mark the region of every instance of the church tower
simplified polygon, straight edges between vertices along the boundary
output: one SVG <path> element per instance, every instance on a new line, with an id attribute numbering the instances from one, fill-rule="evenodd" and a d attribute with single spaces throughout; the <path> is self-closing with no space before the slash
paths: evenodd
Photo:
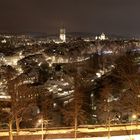
<path id="1" fill-rule="evenodd" d="M 60 31 L 60 37 L 59 35 L 60 39 L 61 40 L 63 40 L 61 41 L 66 42 L 66 32 L 65 28 L 61 28 Z"/>

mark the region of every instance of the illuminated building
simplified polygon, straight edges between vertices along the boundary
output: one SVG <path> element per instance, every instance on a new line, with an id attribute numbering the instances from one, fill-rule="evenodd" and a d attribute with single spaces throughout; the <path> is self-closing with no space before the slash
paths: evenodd
<path id="1" fill-rule="evenodd" d="M 56 43 L 57 43 L 57 44 L 66 42 L 66 32 L 65 28 L 60 28 L 59 36 L 60 37 L 52 40 Z"/>
<path id="2" fill-rule="evenodd" d="M 63 40 L 61 41 L 66 42 L 66 32 L 65 28 L 61 28 L 60 31 L 60 37 L 59 35 L 60 39 L 61 40 Z"/>
<path id="3" fill-rule="evenodd" d="M 98 40 L 98 39 L 101 40 L 107 40 L 108 39 L 104 33 L 103 32 L 100 36 L 96 36 L 95 39 Z"/>

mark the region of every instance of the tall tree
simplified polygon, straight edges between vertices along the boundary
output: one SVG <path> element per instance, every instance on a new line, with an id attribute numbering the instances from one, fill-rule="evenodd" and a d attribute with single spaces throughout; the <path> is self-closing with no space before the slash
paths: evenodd
<path id="1" fill-rule="evenodd" d="M 84 108 L 84 100 L 85 94 L 84 96 L 85 91 L 84 93 L 84 88 L 82 88 L 80 79 L 79 78 L 81 77 L 75 76 L 74 79 L 74 92 L 73 92 L 71 100 L 66 104 L 62 110 L 62 112 L 64 116 L 64 123 L 68 124 L 66 125 L 74 126 L 74 133 L 75 131 L 74 136 L 76 140 L 77 136 L 77 131 L 76 133 L 79 124 L 85 124 L 87 116 L 86 112 Z"/>
<path id="2" fill-rule="evenodd" d="M 12 67 L 8 65 L 2 65 L 0 68 L 0 77 L 4 80 L 6 84 L 7 90 L 6 94 L 9 95 L 10 95 L 12 91 L 11 84 L 12 79 L 14 79 L 17 75 L 17 71 Z M 10 113 L 12 112 L 8 113 L 7 117 L 8 121 L 9 131 L 9 139 L 12 140 L 13 140 L 12 131 L 13 120 L 14 120 L 12 113 Z"/>
<path id="3" fill-rule="evenodd" d="M 139 55 L 135 53 L 129 52 L 122 56 L 116 61 L 116 65 L 114 70 L 113 72 L 113 76 L 119 80 L 122 84 L 123 85 L 123 89 L 120 91 L 120 95 L 119 102 L 122 106 L 121 110 L 122 109 L 128 112 L 131 110 L 131 113 L 137 113 L 137 115 L 140 115 L 140 105 L 139 107 L 140 101 L 140 79 L 139 62 Z M 133 101 L 131 100 L 133 97 Z"/>

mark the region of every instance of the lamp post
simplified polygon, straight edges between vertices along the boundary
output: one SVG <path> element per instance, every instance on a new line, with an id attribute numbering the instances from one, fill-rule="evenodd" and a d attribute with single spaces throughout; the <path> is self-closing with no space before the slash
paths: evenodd
<path id="1" fill-rule="evenodd" d="M 134 113 L 131 117 L 131 129 L 130 136 L 130 140 L 134 140 L 133 136 L 132 127 L 133 120 L 136 120 L 137 119 L 137 115 L 135 114 Z"/>
<path id="2" fill-rule="evenodd" d="M 43 140 L 44 137 L 43 132 L 43 117 L 37 122 L 41 123 L 41 130 L 42 134 L 41 132 L 42 136 L 41 134 L 41 140 Z"/>
<path id="3" fill-rule="evenodd" d="M 45 139 L 44 138 L 44 125 L 48 125 L 49 121 L 48 120 L 44 120 L 44 118 L 42 116 L 41 119 L 37 120 L 39 121 L 37 122 L 41 124 L 41 140 Z"/>

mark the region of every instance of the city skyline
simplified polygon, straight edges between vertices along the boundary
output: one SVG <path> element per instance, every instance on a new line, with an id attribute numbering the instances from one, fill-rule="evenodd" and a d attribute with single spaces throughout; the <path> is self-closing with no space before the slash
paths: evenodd
<path id="1" fill-rule="evenodd" d="M 137 0 L 130 1 L 132 0 L 106 0 L 108 1 L 100 0 L 76 0 L 78 1 L 70 0 L 65 1 L 63 0 L 58 1 L 50 0 L 44 0 L 40 1 L 36 0 L 14 0 L 10 1 L 6 0 L 4 1 L 0 0 L 1 3 L 0 8 L 0 16 L 1 20 L 0 27 L 0 33 L 18 33 L 37 32 L 51 34 L 58 33 L 59 29 L 63 24 L 67 30 L 67 32 L 78 32 L 99 33 L 104 32 L 107 34 L 111 34 L 127 36 L 140 36 L 139 25 L 140 22 L 139 17 L 139 6 L 140 2 Z"/>

